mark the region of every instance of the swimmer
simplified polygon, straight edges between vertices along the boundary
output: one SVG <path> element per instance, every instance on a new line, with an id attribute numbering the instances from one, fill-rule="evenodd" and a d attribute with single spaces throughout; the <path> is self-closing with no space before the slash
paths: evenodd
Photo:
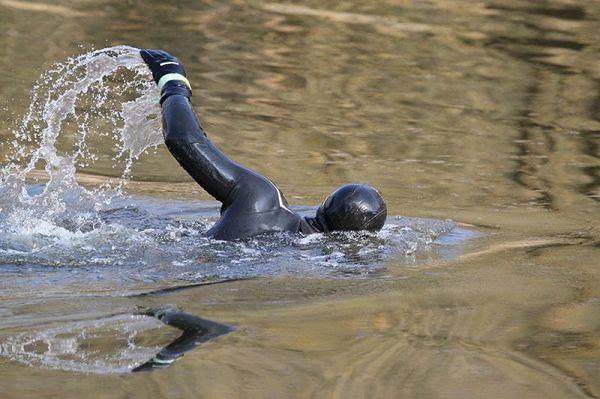
<path id="1" fill-rule="evenodd" d="M 164 141 L 170 152 L 197 183 L 212 196 L 222 203 L 220 219 L 205 235 L 220 240 L 235 240 L 271 232 L 288 232 L 306 235 L 314 233 L 327 233 L 335 231 L 352 231 L 361 230 L 378 231 L 383 227 L 387 214 L 386 205 L 380 193 L 374 188 L 366 184 L 347 184 L 333 191 L 318 208 L 314 217 L 303 217 L 291 210 L 284 196 L 274 183 L 265 177 L 232 161 L 211 143 L 204 132 L 191 106 L 192 91 L 184 69 L 179 60 L 166 52 L 159 50 L 141 50 L 140 54 L 148 66 L 161 92 L 160 104 L 162 108 Z"/>

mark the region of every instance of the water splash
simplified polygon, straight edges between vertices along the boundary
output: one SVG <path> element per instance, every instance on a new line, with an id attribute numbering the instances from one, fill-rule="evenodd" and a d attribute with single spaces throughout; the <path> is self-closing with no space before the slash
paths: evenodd
<path id="1" fill-rule="evenodd" d="M 350 233 L 301 237 L 284 234 L 259 237 L 237 243 L 226 243 L 208 239 L 202 235 L 218 217 L 218 208 L 197 203 L 157 200 L 121 196 L 135 160 L 149 148 L 162 143 L 157 89 L 137 49 L 125 45 L 90 52 L 57 64 L 44 74 L 34 86 L 30 108 L 15 132 L 14 154 L 0 173 L 0 277 L 10 284 L 0 292 L 0 298 L 15 298 L 29 292 L 32 284 L 39 288 L 33 295 L 49 296 L 102 291 L 123 295 L 137 287 L 192 281 L 277 275 L 368 275 L 381 270 L 389 256 L 405 256 L 431 246 L 436 238 L 456 228 L 451 222 L 428 220 L 391 219 L 379 234 Z M 106 181 L 94 188 L 85 188 L 77 183 L 77 173 L 97 164 L 114 171 L 115 180 Z M 299 212 L 314 213 L 314 208 L 297 208 Z M 44 184 L 31 184 L 32 179 L 43 180 Z M 115 150 L 106 154 L 106 147 Z M 194 217 L 181 218 L 182 214 Z"/>
<path id="2" fill-rule="evenodd" d="M 133 197 L 113 200 L 114 208 L 100 212 L 102 226 L 88 232 L 70 232 L 38 234 L 33 236 L 0 234 L 0 264 L 13 265 L 0 268 L 0 277 L 8 284 L 0 293 L 0 299 L 65 297 L 73 294 L 123 296 L 142 291 L 204 281 L 286 275 L 291 276 L 330 276 L 360 278 L 390 272 L 385 268 L 389 259 L 401 260 L 407 265 L 419 265 L 419 259 L 413 259 L 413 254 L 429 254 L 438 258 L 448 256 L 439 250 L 444 248 L 436 243 L 438 238 L 456 234 L 456 240 L 447 246 L 458 251 L 448 257 L 460 255 L 459 243 L 468 238 L 468 231 L 457 228 L 452 222 L 426 219 L 404 218 L 390 218 L 380 233 L 349 232 L 332 235 L 316 234 L 304 237 L 290 234 L 272 234 L 236 242 L 227 242 L 211 240 L 203 235 L 218 217 L 218 206 L 195 202 L 172 201 Z M 314 213 L 314 208 L 294 208 L 301 213 Z"/>
<path id="3" fill-rule="evenodd" d="M 15 131 L 11 155 L 6 164 L 0 171 L 0 230 L 29 235 L 43 234 L 70 236 L 69 234 L 93 229 L 102 223 L 97 213 L 110 203 L 111 199 L 120 194 L 129 177 L 133 163 L 147 148 L 161 143 L 160 110 L 157 100 L 158 92 L 137 49 L 125 45 L 93 51 L 70 59 L 63 63 L 57 64 L 42 75 L 33 88 L 29 110 Z M 116 172 L 116 183 L 110 180 L 93 189 L 87 189 L 77 184 L 76 172 L 107 158 L 113 169 L 122 164 L 121 172 Z M 31 178 L 47 181 L 42 191 L 33 193 L 27 189 L 26 181 Z M 114 154 L 103 154 L 93 147 L 103 140 L 110 141 L 116 150 Z"/>

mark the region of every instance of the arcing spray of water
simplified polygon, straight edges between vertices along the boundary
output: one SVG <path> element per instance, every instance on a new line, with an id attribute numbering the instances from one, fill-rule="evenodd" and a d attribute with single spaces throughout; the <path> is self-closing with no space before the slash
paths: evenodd
<path id="1" fill-rule="evenodd" d="M 139 50 L 128 46 L 118 46 L 94 51 L 69 59 L 64 63 L 56 65 L 41 76 L 33 90 L 29 110 L 16 130 L 9 161 L 0 171 L 0 230 L 24 233 L 61 229 L 76 232 L 98 223 L 97 212 L 116 195 L 120 194 L 130 175 L 133 161 L 147 149 L 162 142 L 158 93 L 147 68 L 139 55 Z M 76 183 L 76 172 L 107 156 L 113 168 L 120 162 L 123 166 L 116 183 L 107 182 L 94 189 L 85 189 Z M 27 190 L 26 182 L 30 177 L 39 176 L 42 168 L 45 185 L 41 191 L 34 194 Z M 112 154 L 100 154 L 92 146 L 100 140 L 111 141 Z"/>

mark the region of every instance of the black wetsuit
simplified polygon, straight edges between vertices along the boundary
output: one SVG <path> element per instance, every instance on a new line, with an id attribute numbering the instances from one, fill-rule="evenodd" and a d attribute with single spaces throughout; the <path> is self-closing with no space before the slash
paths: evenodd
<path id="1" fill-rule="evenodd" d="M 267 178 L 232 161 L 211 143 L 202 129 L 187 97 L 183 95 L 169 95 L 162 104 L 164 136 L 165 143 L 170 151 L 182 166 L 209 194 L 222 203 L 220 220 L 205 234 L 211 237 L 222 240 L 234 240 L 264 233 L 281 231 L 308 234 L 325 231 L 315 218 L 303 217 L 292 211 L 280 190 Z"/>

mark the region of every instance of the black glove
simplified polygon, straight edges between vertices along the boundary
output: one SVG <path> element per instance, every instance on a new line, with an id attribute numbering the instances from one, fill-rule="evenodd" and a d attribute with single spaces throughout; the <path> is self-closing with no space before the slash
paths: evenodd
<path id="1" fill-rule="evenodd" d="M 186 77 L 185 69 L 179 59 L 162 50 L 141 50 L 140 54 L 152 73 L 154 80 L 161 90 L 161 98 L 160 103 L 162 104 L 168 96 L 177 94 L 186 96 L 189 100 L 191 96 L 191 87 L 189 82 Z"/>

